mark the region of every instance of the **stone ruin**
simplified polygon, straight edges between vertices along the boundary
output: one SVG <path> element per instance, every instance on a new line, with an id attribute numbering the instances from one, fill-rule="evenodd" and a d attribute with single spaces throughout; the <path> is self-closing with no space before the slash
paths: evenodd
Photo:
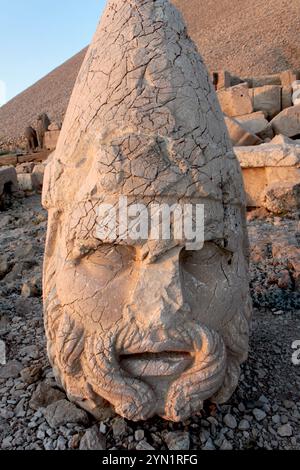
<path id="1" fill-rule="evenodd" d="M 100 419 L 109 403 L 123 417 L 136 421 L 158 415 L 170 421 L 182 421 L 202 409 L 204 401 L 209 399 L 216 403 L 226 402 L 237 387 L 241 365 L 247 358 L 251 305 L 248 282 L 248 243 L 245 222 L 245 203 L 241 172 L 230 141 L 215 91 L 199 53 L 188 35 L 180 13 L 166 0 L 109 0 L 78 77 L 54 156 L 46 169 L 42 203 L 49 213 L 49 219 L 44 268 L 44 303 L 48 353 L 57 381 L 65 388 L 68 398 Z M 98 205 L 104 202 L 116 207 L 122 195 L 131 203 L 190 203 L 205 204 L 205 241 L 202 250 L 188 251 L 187 240 L 135 240 L 118 236 L 112 241 L 110 237 L 98 239 Z"/>
<path id="2" fill-rule="evenodd" d="M 289 214 L 293 216 L 300 214 L 300 97 L 300 71 L 288 70 L 281 73 L 259 77 L 243 78 L 236 77 L 225 71 L 212 73 L 217 89 L 217 93 L 231 140 L 234 146 L 234 150 L 241 165 L 247 198 L 247 207 L 264 207 L 274 214 Z"/>

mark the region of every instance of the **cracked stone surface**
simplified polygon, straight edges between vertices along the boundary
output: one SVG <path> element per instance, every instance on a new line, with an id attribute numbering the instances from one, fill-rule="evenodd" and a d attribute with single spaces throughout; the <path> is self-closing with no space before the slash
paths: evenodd
<path id="1" fill-rule="evenodd" d="M 240 168 L 233 151 L 216 95 L 198 51 L 188 36 L 180 13 L 167 0 L 110 0 L 107 5 L 76 82 L 54 158 L 46 169 L 43 197 L 43 203 L 49 214 L 44 270 L 44 292 L 45 322 L 49 357 L 57 380 L 66 390 L 69 399 L 100 419 L 109 402 L 119 415 L 132 421 L 146 420 L 156 415 L 179 423 L 202 409 L 205 400 L 210 399 L 217 404 L 226 402 L 237 387 L 241 365 L 247 358 L 251 306 L 248 277 L 248 242 L 246 229 L 244 195 Z M 187 240 L 159 241 L 97 238 L 97 208 L 102 201 L 117 208 L 120 196 L 127 196 L 129 203 L 205 204 L 205 242 L 202 250 L 187 251 Z"/>
<path id="2" fill-rule="evenodd" d="M 6 345 L 7 366 L 0 366 L 0 448 L 24 450 L 43 449 L 54 450 L 86 448 L 87 444 L 95 449 L 104 444 L 95 427 L 106 440 L 106 449 L 146 449 L 167 450 L 171 444 L 182 447 L 186 443 L 191 449 L 300 449 L 300 408 L 299 393 L 300 389 L 299 366 L 292 364 L 292 343 L 300 338 L 299 310 L 300 306 L 299 282 L 299 231 L 296 220 L 272 216 L 257 210 L 249 213 L 248 218 L 251 252 L 251 292 L 255 309 L 252 323 L 249 360 L 242 366 L 242 374 L 237 390 L 226 404 L 215 406 L 207 401 L 203 410 L 182 423 L 165 422 L 160 417 L 154 417 L 146 422 L 134 423 L 115 416 L 103 417 L 100 423 L 91 417 L 88 424 L 74 424 L 72 415 L 68 417 L 68 423 L 53 428 L 46 422 L 46 415 L 55 410 L 52 404 L 67 398 L 54 381 L 52 369 L 46 356 L 46 343 L 43 325 L 42 302 L 40 290 L 37 297 L 22 298 L 21 294 L 23 285 L 34 277 L 40 286 L 46 227 L 46 213 L 41 209 L 39 196 L 31 196 L 13 204 L 6 212 L 0 214 L 0 244 L 9 266 L 8 272 L 0 282 L 0 338 Z M 239 426 L 233 430 L 226 424 L 229 414 L 235 418 Z M 257 421 L 258 409 L 267 416 L 261 421 Z"/>

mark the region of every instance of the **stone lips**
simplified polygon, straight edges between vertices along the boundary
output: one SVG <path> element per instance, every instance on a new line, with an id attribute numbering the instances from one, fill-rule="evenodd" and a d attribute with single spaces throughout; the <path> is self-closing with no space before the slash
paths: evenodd
<path id="1" fill-rule="evenodd" d="M 245 230 L 243 186 L 239 166 L 233 152 L 219 104 L 200 56 L 189 38 L 179 12 L 165 0 L 140 2 L 125 0 L 117 2 L 111 0 L 108 4 L 78 77 L 54 157 L 46 171 L 43 198 L 44 205 L 49 209 L 49 224 L 44 271 L 45 319 L 49 354 L 57 379 L 62 383 L 71 399 L 98 416 L 106 400 L 111 403 L 119 414 L 133 420 L 147 419 L 155 414 L 179 422 L 202 408 L 204 400 L 211 398 L 218 402 L 226 401 L 237 385 L 240 365 L 247 357 L 248 324 L 251 311 L 246 272 L 246 256 L 247 238 Z M 207 206 L 216 205 L 215 221 L 223 228 L 211 232 L 211 240 L 219 239 L 219 244 L 211 243 L 205 247 L 203 263 L 193 259 L 187 264 L 188 274 L 182 279 L 180 253 L 183 246 L 172 247 L 168 252 L 161 248 L 154 262 L 149 254 L 137 259 L 140 248 L 128 247 L 136 255 L 125 254 L 120 244 L 108 246 L 105 254 L 99 245 L 86 249 L 80 241 L 94 237 L 91 228 L 95 223 L 95 204 L 104 198 L 114 198 L 126 194 L 139 198 L 206 199 Z M 176 343 L 186 335 L 193 335 L 194 344 L 183 351 L 182 362 L 169 377 L 165 372 L 177 351 Z M 141 374 L 141 360 L 151 372 L 151 376 Z M 70 257 L 75 243 L 81 245 L 75 258 Z M 209 259 L 214 259 L 215 273 L 211 270 Z M 159 332 L 157 346 L 151 335 Z M 196 299 L 203 288 L 203 301 Z M 188 293 L 191 306 L 183 298 Z M 207 274 L 207 280 L 201 278 L 201 271 Z M 131 362 L 127 372 L 124 361 Z M 193 359 L 186 363 L 187 353 Z M 156 368 L 157 376 L 152 379 Z"/>

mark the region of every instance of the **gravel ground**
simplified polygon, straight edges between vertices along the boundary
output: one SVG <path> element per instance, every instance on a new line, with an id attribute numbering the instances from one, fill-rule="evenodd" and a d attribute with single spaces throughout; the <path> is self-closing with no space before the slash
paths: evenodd
<path id="1" fill-rule="evenodd" d="M 298 226 L 294 220 L 274 218 L 256 211 L 249 214 L 249 229 L 251 245 L 251 289 L 255 305 L 251 341 L 251 350 L 249 360 L 244 366 L 239 388 L 228 404 L 217 407 L 207 402 L 204 411 L 182 424 L 169 423 L 157 418 L 144 423 L 132 423 L 110 414 L 102 423 L 96 423 L 86 413 L 67 401 L 63 392 L 56 387 L 46 355 L 42 313 L 41 290 L 41 271 L 46 225 L 46 215 L 40 206 L 40 197 L 36 195 L 13 202 L 13 208 L 0 214 L 0 341 L 6 345 L 7 365 L 0 367 L 0 449 L 58 449 L 104 449 L 177 450 L 200 449 L 210 450 L 251 449 L 300 449 L 300 367 L 292 364 L 292 343 L 300 338 L 300 306 L 299 283 L 299 249 L 296 230 Z"/>

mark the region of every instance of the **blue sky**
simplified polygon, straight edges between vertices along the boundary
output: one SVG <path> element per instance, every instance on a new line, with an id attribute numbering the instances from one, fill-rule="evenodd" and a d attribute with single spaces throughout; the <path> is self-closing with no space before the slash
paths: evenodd
<path id="1" fill-rule="evenodd" d="M 96 29 L 98 21 L 105 5 L 106 0 L 0 0 L 1 35 L 0 44 L 0 105 L 7 101 L 34 83 L 83 48 L 88 45 Z"/>

